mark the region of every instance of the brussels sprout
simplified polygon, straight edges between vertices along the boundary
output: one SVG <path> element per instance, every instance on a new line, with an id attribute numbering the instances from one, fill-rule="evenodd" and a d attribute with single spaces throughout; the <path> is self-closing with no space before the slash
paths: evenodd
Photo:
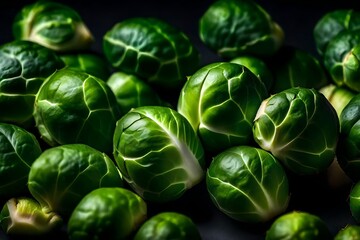
<path id="1" fill-rule="evenodd" d="M 313 214 L 307 212 L 297 211 L 293 211 L 282 215 L 275 220 L 267 231 L 265 240 L 280 240 L 284 239 L 303 240 L 328 240 L 333 238 L 329 229 L 325 222 L 319 217 Z"/>
<path id="2" fill-rule="evenodd" d="M 3 122 L 13 123 L 27 128 L 31 126 L 34 122 L 32 114 L 35 97 L 41 85 L 46 78 L 57 70 L 62 68 L 65 66 L 63 61 L 52 51 L 38 44 L 26 41 L 11 41 L 0 46 L 0 107 L 1 111 L 0 116 L 0 121 Z"/>
<path id="3" fill-rule="evenodd" d="M 38 202 L 31 198 L 27 197 L 22 197 L 18 198 L 12 198 L 6 202 L 1 211 L 0 216 L 0 224 L 4 232 L 10 235 L 25 236 L 35 236 L 44 235 L 54 231 L 62 226 L 63 220 L 60 216 L 53 212 L 49 212 L 46 208 L 42 208 Z"/>
<path id="4" fill-rule="evenodd" d="M 358 180 L 354 185 L 350 191 L 349 197 L 349 201 L 350 211 L 352 216 L 358 224 L 359 222 L 360 224 L 360 183 Z"/>
<path id="5" fill-rule="evenodd" d="M 187 76 L 193 73 L 198 67 L 200 63 L 200 54 L 187 35 L 168 23 L 162 20 L 154 18 L 143 18 L 139 17 L 126 19 L 116 24 L 110 29 L 106 33 L 103 38 L 103 51 L 109 62 L 118 70 L 137 75 L 142 78 L 147 80 L 149 84 L 166 89 L 176 89 L 182 86 L 185 81 Z"/>
<path id="6" fill-rule="evenodd" d="M 163 101 L 155 90 L 148 84 L 146 82 L 135 75 L 117 71 L 112 74 L 107 81 L 107 83 L 110 87 L 115 95 L 120 108 L 121 112 L 125 113 L 129 111 L 130 109 L 142 106 L 146 106 L 155 105 L 159 106 L 164 105 Z"/>
<path id="7" fill-rule="evenodd" d="M 250 0 L 218 0 L 211 4 L 201 17 L 199 23 L 199 33 L 201 41 L 207 46 L 214 51 L 221 57 L 226 58 L 234 58 L 242 54 L 253 54 L 257 56 L 266 56 L 273 55 L 282 45 L 284 41 L 284 33 L 282 29 L 261 6 Z"/>
<path id="8" fill-rule="evenodd" d="M 324 64 L 332 79 L 337 86 L 344 86 L 356 92 L 360 92 L 360 81 L 357 80 L 360 76 L 360 63 L 358 59 L 360 54 L 360 29 L 356 31 L 344 31 L 340 33 L 329 42 L 324 55 Z"/>
<path id="9" fill-rule="evenodd" d="M 63 54 L 59 55 L 60 57 L 65 63 L 67 67 L 83 70 L 89 74 L 99 78 L 105 81 L 108 79 L 111 74 L 111 67 L 106 59 L 101 55 L 94 53 L 66 53 L 68 54 Z"/>
<path id="10" fill-rule="evenodd" d="M 269 67 L 265 61 L 260 58 L 254 56 L 248 55 L 242 55 L 244 56 L 239 56 L 231 60 L 230 62 L 235 63 L 242 65 L 246 67 L 256 75 L 264 84 L 267 90 L 270 90 L 272 86 L 273 82 L 273 77 L 272 72 L 271 72 Z"/>
<path id="11" fill-rule="evenodd" d="M 219 210 L 228 216 L 238 221 L 253 223 L 265 222 L 282 213 L 287 209 L 289 198 L 289 187 L 287 175 L 280 163 L 269 153 L 261 149 L 249 146 L 237 146 L 225 150 L 214 157 L 207 171 L 206 180 L 207 189 L 214 204 Z"/>
<path id="12" fill-rule="evenodd" d="M 85 144 L 67 144 L 60 146 L 54 147 L 44 150 L 42 154 L 34 161 L 29 172 L 28 185 L 29 190 L 33 197 L 44 207 L 51 211 L 55 212 L 64 217 L 68 217 L 75 207 L 84 196 L 91 191 L 97 188 L 104 187 L 119 187 L 123 186 L 122 176 L 115 164 L 107 155 Z"/>
<path id="13" fill-rule="evenodd" d="M 326 13 L 317 21 L 315 26 L 313 30 L 313 33 L 317 51 L 321 57 L 323 55 L 328 44 L 336 35 L 343 31 L 360 29 L 360 13 L 351 9 L 337 9 Z"/>
<path id="14" fill-rule="evenodd" d="M 92 34 L 82 19 L 77 12 L 77 11 L 66 5 L 51 1 L 40 1 L 24 6 L 17 14 L 13 22 L 12 29 L 14 38 L 20 40 L 27 40 L 35 42 L 54 50 L 63 52 L 76 51 L 84 49 L 89 49 L 94 41 Z"/>
<path id="15" fill-rule="evenodd" d="M 360 93 L 354 96 L 344 108 L 340 116 L 340 135 L 337 148 L 337 157 L 340 165 L 346 174 L 354 181 L 360 180 L 360 166 L 359 162 L 360 156 L 360 100 Z"/>
<path id="16" fill-rule="evenodd" d="M 334 240 L 360 240 L 360 226 L 356 225 L 346 225 L 344 228 L 340 229 L 336 235 L 335 234 Z"/>
<path id="17" fill-rule="evenodd" d="M 112 138 L 115 127 L 116 121 L 120 118 L 121 114 L 114 94 L 108 85 L 102 80 L 82 71 L 68 68 L 63 68 L 49 77 L 40 88 L 35 100 L 34 115 L 36 125 L 43 139 L 51 146 L 73 143 L 82 143 L 87 144 L 99 150 L 110 154 L 112 150 Z"/>
<path id="18" fill-rule="evenodd" d="M 344 108 L 349 102 L 356 94 L 356 92 L 354 92 L 348 89 L 348 88 L 336 86 L 335 84 L 330 83 L 326 85 L 319 89 L 319 92 L 323 94 L 328 100 L 332 105 L 336 111 L 339 118 L 341 113 Z"/>
<path id="19" fill-rule="evenodd" d="M 196 240 L 200 240 L 201 238 L 200 232 L 194 222 L 188 216 L 181 213 L 175 212 L 160 212 L 144 222 L 138 230 L 135 235 L 134 240 L 151 240 L 156 239 L 167 240 L 171 240 L 175 239 L 180 240 L 189 240 L 187 239 Z"/>
<path id="20" fill-rule="evenodd" d="M 14 197 L 27 192 L 27 180 L 31 165 L 42 152 L 39 143 L 33 134 L 22 128 L 12 124 L 0 123 L 0 197 L 7 198 Z"/>
<path id="21" fill-rule="evenodd" d="M 296 174 L 303 175 L 307 175 L 316 174 L 326 169 L 331 164 L 335 157 L 335 152 L 340 130 L 339 129 L 339 121 L 336 112 L 324 95 L 313 89 L 298 87 L 294 87 L 275 94 L 264 100 L 260 107 L 254 122 L 254 126 L 253 130 L 254 138 L 261 148 L 269 151 L 289 169 Z"/>
<path id="22" fill-rule="evenodd" d="M 359 81 L 360 75 L 360 41 L 358 44 L 353 47 L 349 53 L 344 56 L 343 63 L 343 69 L 344 81 L 348 87 L 349 88 L 358 92 L 360 92 L 360 85 Z"/>
<path id="23" fill-rule="evenodd" d="M 311 53 L 301 49 L 291 46 L 285 46 L 281 48 L 275 56 L 269 60 L 269 67 L 273 73 L 274 78 L 272 87 L 269 93 L 276 93 L 287 89 L 293 87 L 298 87 L 313 88 L 318 89 L 324 86 L 328 83 L 328 80 L 325 68 L 320 63 Z"/>
<path id="24" fill-rule="evenodd" d="M 70 239 L 75 240 L 104 239 L 108 240 L 129 239 L 128 237 L 135 232 L 147 217 L 147 206 L 145 201 L 136 194 L 127 189 L 114 187 L 112 188 L 99 188 L 92 191 L 85 196 L 76 206 L 69 219 L 67 229 Z"/>
<path id="25" fill-rule="evenodd" d="M 203 179 L 205 172 L 205 167 L 204 150 L 199 139 L 189 123 L 184 117 L 174 110 L 170 108 L 162 106 L 143 106 L 131 110 L 122 117 L 117 123 L 113 140 L 114 157 L 119 168 L 122 173 L 124 178 L 129 184 L 140 196 L 149 201 L 160 202 L 165 202 L 178 199 L 184 194 L 186 190 L 191 188 Z"/>
<path id="26" fill-rule="evenodd" d="M 247 68 L 239 64 L 227 62 L 218 62 L 209 64 L 201 68 L 191 76 L 183 87 L 180 94 L 177 108 L 179 113 L 186 117 L 194 129 L 199 135 L 206 151 L 217 153 L 229 147 L 248 144 L 252 141 L 252 130 L 253 122 L 257 111 L 261 103 L 268 95 L 264 84 Z"/>

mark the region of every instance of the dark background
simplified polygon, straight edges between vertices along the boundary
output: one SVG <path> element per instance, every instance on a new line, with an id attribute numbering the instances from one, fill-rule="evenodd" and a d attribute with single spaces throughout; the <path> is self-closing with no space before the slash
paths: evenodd
<path id="1" fill-rule="evenodd" d="M 198 35 L 198 21 L 212 1 L 206 0 L 152 1 L 148 0 L 116 1 L 103 0 L 99 1 L 75 1 L 58 1 L 73 7 L 80 14 L 95 38 L 94 50 L 100 53 L 102 52 L 102 37 L 114 24 L 129 17 L 141 16 L 146 17 L 157 17 L 167 21 L 180 29 L 187 34 L 199 50 L 202 57 L 202 64 L 207 64 L 220 59 L 202 44 Z M 218 211 L 210 201 L 203 183 L 188 191 L 179 201 L 162 205 L 149 205 L 149 215 L 160 211 L 171 210 L 181 211 L 191 216 L 198 226 L 204 240 L 263 239 L 270 223 L 252 225 L 236 222 Z M 354 221 L 351 216 L 348 204 L 348 193 L 352 185 L 348 184 L 340 188 L 329 187 L 327 174 L 320 174 L 319 176 L 303 177 L 289 176 L 292 190 L 292 194 L 288 211 L 295 210 L 304 210 L 318 215 L 325 221 L 333 234 Z M 285 33 L 285 43 L 307 51 L 318 57 L 315 47 L 312 32 L 315 25 L 322 15 L 329 11 L 342 8 L 351 8 L 356 9 L 357 0 L 327 1 L 312 1 L 258 0 L 257 2 L 264 8 L 283 29 Z M 12 40 L 11 24 L 16 13 L 25 5 L 34 2 L 29 0 L 13 1 L 0 1 L 0 45 Z M 8 239 L 0 233 L 0 240 Z"/>
<path id="2" fill-rule="evenodd" d="M 185 32 L 191 38 L 203 55 L 203 62 L 207 63 L 218 59 L 199 41 L 198 30 L 198 21 L 201 16 L 214 0 L 181 0 L 177 1 L 159 0 L 132 0 L 128 1 L 118 0 L 98 0 L 94 1 L 76 0 L 58 0 L 77 10 L 94 35 L 96 40 L 94 49 L 101 52 L 102 50 L 102 37 L 115 23 L 129 17 L 139 16 L 150 17 L 157 17 L 167 21 Z M 286 35 L 286 43 L 309 51 L 316 54 L 312 31 L 315 24 L 323 14 L 334 9 L 347 8 L 359 9 L 359 4 L 357 0 L 326 1 L 310 0 L 256 0 L 273 18 L 283 29 Z M 15 15 L 21 7 L 35 1 L 29 0 L 0 1 L 0 8 L 1 12 L 0 17 L 0 44 L 12 40 L 11 24 Z"/>

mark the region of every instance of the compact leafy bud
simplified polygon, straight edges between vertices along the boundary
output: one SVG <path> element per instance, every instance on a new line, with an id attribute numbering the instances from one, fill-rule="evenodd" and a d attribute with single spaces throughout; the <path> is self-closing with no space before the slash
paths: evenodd
<path id="1" fill-rule="evenodd" d="M 215 205 L 219 210 L 235 220 L 243 222 L 254 223 L 266 222 L 278 215 L 284 212 L 287 208 L 290 197 L 288 179 L 286 174 L 281 164 L 270 153 L 258 148 L 247 146 L 237 146 L 226 150 L 215 156 L 209 166 L 206 177 L 206 185 L 211 199 Z"/>
<path id="2" fill-rule="evenodd" d="M 61 52 L 77 51 L 87 49 L 89 49 L 94 40 L 91 33 L 77 12 L 69 6 L 52 1 L 36 1 L 35 3 L 27 5 L 21 9 L 16 16 L 13 23 L 13 34 L 15 39 L 32 41 L 51 49 Z"/>
<path id="3" fill-rule="evenodd" d="M 328 240 L 333 238 L 329 229 L 326 224 L 321 218 L 316 215 L 307 212 L 297 211 L 293 211 L 282 215 L 279 217 L 272 223 L 270 227 L 266 233 L 266 240 L 278 240 L 287 239 L 310 240 Z"/>
<path id="4" fill-rule="evenodd" d="M 200 38 L 204 44 L 214 51 L 220 56 L 226 58 L 234 58 L 242 54 L 250 54 L 260 56 L 268 56 L 272 55 L 282 46 L 284 39 L 284 33 L 282 29 L 263 8 L 251 0 L 217 0 L 212 4 L 200 18 L 199 31 Z"/>
<path id="5" fill-rule="evenodd" d="M 11 41 L 0 46 L 0 121 L 16 124 L 26 128 L 32 127 L 34 121 L 33 117 L 34 103 L 38 91 L 44 80 L 56 71 L 64 67 L 65 65 L 55 52 L 36 43 L 25 41 Z"/>
<path id="6" fill-rule="evenodd" d="M 352 98 L 344 108 L 340 115 L 340 135 L 337 148 L 337 158 L 339 163 L 341 167 L 348 176 L 354 181 L 360 181 L 360 161 L 359 163 L 360 155 L 360 93 Z"/>
<path id="7" fill-rule="evenodd" d="M 166 202 L 180 198 L 186 191 L 196 185 L 203 179 L 205 166 L 204 151 L 200 141 L 186 118 L 170 108 L 161 106 L 142 106 L 131 110 L 122 117 L 117 123 L 114 135 L 113 146 L 114 157 L 121 172 L 124 178 L 137 193 L 146 200 L 157 202 Z"/>
<path id="8" fill-rule="evenodd" d="M 254 124 L 253 131 L 254 138 L 260 147 L 270 152 L 289 169 L 295 173 L 301 175 L 305 175 L 316 174 L 326 169 L 334 161 L 339 134 L 339 120 L 336 112 L 324 95 L 313 89 L 294 87 L 275 94 L 264 100 L 258 111 Z"/>
<path id="9" fill-rule="evenodd" d="M 110 240 L 129 239 L 130 235 L 134 233 L 145 220 L 147 217 L 147 206 L 145 201 L 139 196 L 133 192 L 124 188 L 116 187 L 103 187 L 94 190 L 84 196 L 82 200 L 77 205 L 73 211 L 69 219 L 67 228 L 70 239 L 102 239 Z"/>
<path id="10" fill-rule="evenodd" d="M 360 76 L 360 63 L 359 59 L 360 55 L 360 29 L 352 31 L 344 31 L 340 33 L 336 36 L 329 42 L 324 55 L 324 64 L 332 79 L 337 86 L 341 86 L 349 88 L 353 91 L 360 92 L 360 81 L 358 80 Z"/>
<path id="11" fill-rule="evenodd" d="M 61 216 L 67 218 L 72 212 L 75 207 L 84 196 L 93 190 L 102 187 L 123 187 L 123 181 L 122 176 L 112 160 L 105 154 L 85 144 L 67 144 L 47 149 L 35 160 L 31 167 L 28 179 L 28 187 L 31 194 L 41 205 L 41 207 L 49 209 L 47 211 L 55 212 Z"/>
<path id="12" fill-rule="evenodd" d="M 337 35 L 343 31 L 360 29 L 360 12 L 356 11 L 352 9 L 338 9 L 325 13 L 317 22 L 313 30 L 313 34 L 316 45 L 317 51 L 321 56 L 323 55 L 329 42 Z"/>
<path id="13" fill-rule="evenodd" d="M 216 153 L 230 147 L 237 145 L 244 145 L 252 142 L 252 132 L 253 122 L 257 111 L 261 103 L 268 95 L 264 83 L 247 68 L 237 63 L 223 62 L 218 62 L 209 64 L 201 68 L 191 76 L 181 90 L 177 108 L 179 113 L 185 116 L 199 136 L 206 151 Z"/>
<path id="14" fill-rule="evenodd" d="M 172 239 L 183 240 L 201 240 L 201 236 L 196 224 L 192 220 L 191 218 L 181 213 L 175 212 L 162 212 L 153 216 L 149 219 L 145 221 L 135 234 L 134 240 L 148 240 L 159 239 L 168 240 Z"/>
<path id="15" fill-rule="evenodd" d="M 309 52 L 292 46 L 284 46 L 271 58 L 267 61 L 270 68 L 273 74 L 273 83 L 272 88 L 268 91 L 271 93 L 277 93 L 292 87 L 301 87 L 318 89 L 324 86 L 328 83 L 328 79 L 327 74 L 325 69 L 318 59 L 313 55 Z"/>
<path id="16" fill-rule="evenodd" d="M 133 108 L 144 106 L 149 106 L 151 105 L 160 106 L 165 104 L 160 97 L 157 91 L 142 79 L 141 79 L 135 75 L 117 71 L 110 76 L 106 82 L 114 93 L 118 104 L 122 113 L 126 113 Z"/>
<path id="17" fill-rule="evenodd" d="M 81 70 L 69 68 L 65 68 L 58 71 L 49 77 L 40 88 L 35 100 L 34 111 L 33 115 L 35 119 L 36 125 L 43 139 L 51 146 L 74 143 L 83 143 L 102 151 L 110 154 L 112 149 L 112 136 L 115 128 L 116 122 L 121 115 L 121 113 L 114 94 L 106 82 Z"/>
<path id="18" fill-rule="evenodd" d="M 112 66 L 121 71 L 139 76 L 153 86 L 165 89 L 177 89 L 182 86 L 185 81 L 187 76 L 192 74 L 197 68 L 200 62 L 200 57 L 199 53 L 187 35 L 165 21 L 155 18 L 144 18 L 139 17 L 135 18 L 130 18 L 116 24 L 103 36 L 103 50 L 105 55 Z"/>

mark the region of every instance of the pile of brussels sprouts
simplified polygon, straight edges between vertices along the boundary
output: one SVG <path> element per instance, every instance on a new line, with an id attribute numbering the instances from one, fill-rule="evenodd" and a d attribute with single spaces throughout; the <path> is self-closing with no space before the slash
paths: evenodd
<path id="1" fill-rule="evenodd" d="M 119 21 L 105 33 L 102 39 L 102 52 L 95 52 L 92 47 L 96 39 L 75 8 L 53 1 L 37 1 L 20 9 L 13 21 L 13 41 L 0 44 L 0 196 L 2 207 L 0 213 L 0 226 L 7 237 L 62 237 L 66 239 L 202 239 L 202 235 L 190 211 L 167 207 L 199 196 L 199 190 L 220 213 L 240 224 L 249 224 L 263 229 L 260 235 L 266 239 L 352 239 L 360 234 L 358 224 L 345 225 L 334 234 L 324 220 L 312 212 L 292 207 L 293 194 L 304 178 L 325 174 L 334 185 L 349 186 L 348 205 L 355 222 L 360 222 L 360 12 L 350 9 L 334 10 L 321 17 L 312 31 L 319 57 L 286 43 L 286 33 L 264 8 L 252 0 L 218 0 L 211 3 L 198 20 L 198 37 L 203 45 L 218 56 L 218 61 L 203 64 L 201 52 L 185 32 L 160 18 L 136 16 Z"/>

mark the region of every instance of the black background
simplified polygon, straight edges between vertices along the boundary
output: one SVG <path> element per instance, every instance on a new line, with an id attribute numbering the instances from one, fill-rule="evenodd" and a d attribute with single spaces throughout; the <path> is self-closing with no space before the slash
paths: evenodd
<path id="1" fill-rule="evenodd" d="M 106 31 L 110 29 L 117 22 L 127 18 L 136 16 L 153 17 L 157 17 L 165 20 L 184 31 L 193 41 L 197 46 L 203 55 L 203 62 L 207 63 L 218 59 L 199 41 L 198 30 L 198 20 L 212 2 L 212 0 L 181 0 L 177 1 L 157 0 L 153 1 L 149 0 L 129 0 L 131 1 L 115 0 L 88 1 L 82 0 L 58 0 L 77 10 L 94 35 L 96 40 L 94 49 L 101 52 L 102 50 L 102 38 Z M 286 35 L 286 43 L 309 51 L 316 55 L 315 46 L 313 40 L 312 31 L 315 24 L 324 13 L 335 9 L 346 8 L 359 9 L 359 3 L 355 0 L 328 1 L 314 0 L 256 0 L 273 18 L 277 22 L 281 25 Z M 0 44 L 12 40 L 11 24 L 15 15 L 20 9 L 24 5 L 34 2 L 30 0 L 10 0 L 10 1 L 0 1 L 0 25 L 1 27 Z"/>
<path id="2" fill-rule="evenodd" d="M 220 60 L 217 56 L 201 43 L 198 34 L 198 21 L 212 1 L 208 0 L 146 1 L 111 1 L 107 0 L 95 1 L 75 1 L 60 1 L 74 8 L 80 14 L 95 38 L 94 50 L 100 53 L 102 52 L 102 37 L 114 24 L 129 17 L 141 16 L 148 17 L 157 17 L 167 21 L 180 29 L 187 34 L 199 50 L 202 57 L 202 65 Z M 160 211 L 171 210 L 181 211 L 191 216 L 198 226 L 204 240 L 263 239 L 270 223 L 252 225 L 237 222 L 217 211 L 209 199 L 203 183 L 190 190 L 178 201 L 162 205 L 149 204 L 149 215 Z M 340 189 L 328 186 L 328 175 L 324 173 L 317 176 L 305 177 L 289 176 L 292 194 L 288 210 L 304 210 L 318 215 L 324 220 L 334 234 L 348 224 L 354 223 L 348 204 L 348 195 L 351 185 L 346 185 Z M 263 7 L 284 30 L 286 44 L 294 46 L 307 51 L 318 57 L 315 47 L 312 32 L 315 25 L 322 15 L 329 11 L 342 8 L 357 8 L 357 0 L 325 1 L 258 0 L 257 2 Z M 22 6 L 34 2 L 29 0 L 19 1 L 0 1 L 0 45 L 12 40 L 11 26 L 13 19 Z M 0 239 L 9 239 L 0 234 Z"/>

